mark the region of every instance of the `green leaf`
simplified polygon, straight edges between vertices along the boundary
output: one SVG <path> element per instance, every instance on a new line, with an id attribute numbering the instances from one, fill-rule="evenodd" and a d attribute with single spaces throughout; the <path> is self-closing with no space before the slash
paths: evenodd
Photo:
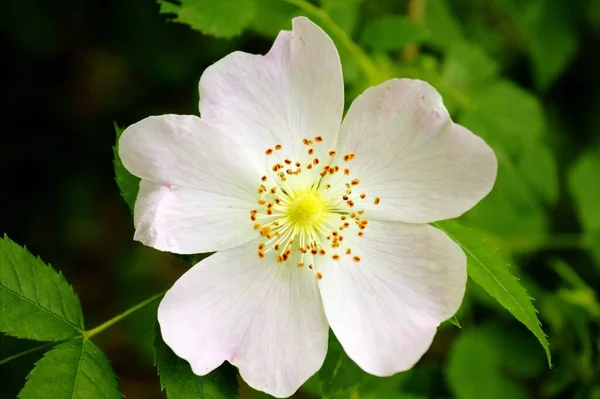
<path id="1" fill-rule="evenodd" d="M 318 373 L 318 377 L 321 383 L 321 388 L 324 399 L 338 395 L 346 394 L 350 391 L 358 388 L 364 382 L 366 375 L 346 354 L 341 345 L 330 330 L 328 350 L 323 366 Z"/>
<path id="2" fill-rule="evenodd" d="M 457 327 L 462 329 L 462 327 L 459 322 L 457 317 L 455 316 L 454 316 L 448 320 L 449 323 Z"/>
<path id="3" fill-rule="evenodd" d="M 351 36 L 356 26 L 360 10 L 363 0 L 320 0 L 321 8 L 331 17 L 334 22 L 344 30 L 347 34 Z"/>
<path id="4" fill-rule="evenodd" d="M 176 356 L 170 348 L 166 345 L 162 339 L 157 322 L 154 329 L 154 362 L 160 378 L 161 388 L 166 391 L 168 398 L 175 399 L 195 399 L 199 398 L 210 399 L 231 399 L 238 398 L 238 389 L 236 379 L 236 372 L 234 367 L 229 365 L 223 365 L 206 376 L 198 376 L 194 374 L 188 362 Z"/>
<path id="5" fill-rule="evenodd" d="M 600 2 L 592 0 L 588 2 L 587 10 L 586 11 L 586 15 L 587 19 L 592 27 L 595 31 L 596 35 L 600 35 Z"/>
<path id="6" fill-rule="evenodd" d="M 576 31 L 571 21 L 571 14 L 570 9 L 572 5 L 562 0 L 545 0 L 532 3 L 523 14 L 524 38 L 528 41 L 530 51 L 528 53 L 535 71 L 535 79 L 538 87 L 543 90 L 548 88 L 566 68 L 577 51 L 577 40 Z"/>
<path id="7" fill-rule="evenodd" d="M 274 38 L 282 30 L 291 30 L 291 19 L 296 16 L 300 15 L 300 11 L 294 6 L 281 0 L 260 0 L 261 7 L 259 12 L 255 13 L 253 20 L 251 22 L 250 26 L 252 30 L 268 38 Z"/>
<path id="8" fill-rule="evenodd" d="M 428 39 L 429 43 L 441 49 L 445 49 L 449 47 L 454 43 L 465 40 L 460 23 L 455 17 L 450 9 L 446 0 L 427 0 L 425 14 L 425 26 L 429 32 Z"/>
<path id="9" fill-rule="evenodd" d="M 576 210 L 579 221 L 584 230 L 593 233 L 600 233 L 600 184 L 598 184 L 600 173 L 600 149 L 591 149 L 581 155 L 570 169 L 568 175 L 568 187 L 571 195 L 576 205 Z"/>
<path id="10" fill-rule="evenodd" d="M 4 236 L 0 241 L 0 331 L 16 337 L 44 341 L 57 341 L 69 338 L 79 334 L 83 331 L 83 316 L 80 302 L 63 276 L 41 260 L 33 256 L 25 249 Z"/>
<path id="11" fill-rule="evenodd" d="M 546 212 L 530 182 L 526 180 L 524 172 L 505 162 L 500 156 L 498 174 L 494 189 L 478 205 L 464 216 L 464 220 L 471 226 L 490 232 L 498 236 L 507 237 L 518 235 L 538 235 L 546 232 L 548 222 Z"/>
<path id="12" fill-rule="evenodd" d="M 442 230 L 463 249 L 467 256 L 468 273 L 471 279 L 481 286 L 517 319 L 527 327 L 536 337 L 544 349 L 550 366 L 551 366 L 551 355 L 548 342 L 537 315 L 537 311 L 532 303 L 532 299 L 516 277 L 510 272 L 508 263 L 491 242 L 485 239 L 480 235 L 454 221 L 444 221 L 433 224 Z"/>
<path id="13" fill-rule="evenodd" d="M 442 68 L 442 77 L 449 82 L 458 88 L 465 89 L 471 89 L 487 83 L 498 74 L 498 64 L 485 53 L 482 48 L 474 44 L 463 42 L 458 42 L 450 46 L 446 54 Z"/>
<path id="14" fill-rule="evenodd" d="M 116 142 L 113 148 L 113 163 L 115 175 L 115 179 L 119 188 L 122 198 L 124 199 L 130 210 L 133 213 L 135 203 L 141 179 L 131 174 L 124 166 L 119 156 L 118 151 L 119 139 L 123 131 L 115 122 L 114 126 L 116 135 Z"/>
<path id="15" fill-rule="evenodd" d="M 192 28 L 205 34 L 218 37 L 229 38 L 241 34 L 244 29 L 250 24 L 254 17 L 256 10 L 256 4 L 255 0 L 229 0 L 225 1 L 205 0 L 181 0 L 179 5 L 163 0 L 157 0 L 160 7 L 160 12 L 166 14 L 175 14 L 174 21 L 188 25 Z"/>
<path id="16" fill-rule="evenodd" d="M 116 376 L 105 355 L 90 340 L 73 340 L 59 345 L 45 354 L 43 358 L 37 362 L 35 367 L 28 376 L 26 384 L 19 394 L 19 399 L 76 398 L 94 398 L 117 399 L 121 398 Z"/>
<path id="17" fill-rule="evenodd" d="M 473 108 L 463 111 L 459 119 L 461 123 L 488 141 L 493 146 L 497 145 L 506 150 L 509 156 L 521 156 L 524 149 L 534 142 L 539 142 L 542 137 L 545 125 L 545 119 L 542 106 L 539 99 L 510 81 L 500 80 L 484 88 L 477 93 L 473 99 Z"/>
<path id="18" fill-rule="evenodd" d="M 360 44 L 365 47 L 371 48 L 375 51 L 394 51 L 399 50 L 409 44 L 418 43 L 422 42 L 427 36 L 427 30 L 422 25 L 414 23 L 405 17 L 400 15 L 389 15 L 376 20 L 370 21 L 365 27 L 360 36 Z"/>
<path id="19" fill-rule="evenodd" d="M 360 398 L 365 399 L 427 399 L 427 397 L 421 395 L 409 393 L 400 392 L 389 390 L 383 390 L 379 391 L 373 392 L 368 392 L 360 396 Z"/>
<path id="20" fill-rule="evenodd" d="M 446 373 L 449 387 L 457 399 L 505 398 L 518 399 L 524 399 L 528 397 L 527 392 L 516 382 L 503 375 L 501 368 L 502 364 L 501 354 L 503 349 L 494 337 L 482 329 L 463 331 L 458 337 L 451 350 Z"/>
<path id="21" fill-rule="evenodd" d="M 558 166 L 550 148 L 546 145 L 542 143 L 534 143 L 524 150 L 524 154 L 519 161 L 517 166 L 536 194 L 543 204 L 547 206 L 552 206 L 557 202 L 559 194 L 558 170 Z"/>
<path id="22" fill-rule="evenodd" d="M 499 171 L 495 189 L 483 202 L 465 217 L 471 224 L 500 235 L 514 235 L 516 230 L 521 234 L 537 234 L 545 232 L 547 228 L 547 210 L 558 200 L 558 174 L 556 162 L 550 148 L 543 143 L 545 128 L 545 116 L 539 99 L 511 82 L 502 79 L 477 89 L 473 101 L 473 107 L 465 110 L 459 115 L 459 122 L 485 139 L 496 152 L 499 162 Z"/>

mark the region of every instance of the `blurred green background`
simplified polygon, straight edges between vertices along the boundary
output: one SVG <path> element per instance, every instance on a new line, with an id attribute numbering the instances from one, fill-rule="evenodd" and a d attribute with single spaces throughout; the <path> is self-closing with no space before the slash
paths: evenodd
<path id="1" fill-rule="evenodd" d="M 374 398 L 600 398 L 600 238 L 600 0 L 321 0 L 313 2 L 366 51 L 378 71 L 369 76 L 339 42 L 347 87 L 347 104 L 368 86 L 397 75 L 425 79 L 439 89 L 454 118 L 486 139 L 499 155 L 500 171 L 494 192 L 462 220 L 495 240 L 502 252 L 516 263 L 511 269 L 530 292 L 551 345 L 554 367 L 549 370 L 543 350 L 532 335 L 479 287 L 471 283 L 458 317 L 461 327 L 443 325 L 431 349 L 412 371 L 387 379 L 369 377 L 355 369 L 357 385 L 338 397 Z M 291 29 L 290 17 L 304 14 L 323 26 L 317 17 L 281 0 L 223 0 L 204 31 L 221 37 L 209 36 L 173 21 L 152 1 L 4 0 L 0 4 L 4 125 L 0 148 L 2 204 L 0 230 L 62 272 L 81 298 L 88 328 L 100 323 L 173 283 L 189 267 L 184 262 L 134 242 L 131 217 L 115 183 L 112 163 L 113 121 L 125 126 L 150 115 L 168 113 L 197 114 L 197 81 L 207 66 L 234 50 L 265 54 L 279 29 Z M 151 332 L 157 306 L 149 306 L 96 338 L 117 372 L 123 394 L 129 398 L 164 398 L 152 363 Z M 15 398 L 40 352 L 0 366 L 0 398 Z M 36 345 L 0 335 L 0 359 Z M 321 388 L 312 380 L 297 397 L 318 395 Z M 241 397 L 261 396 L 244 386 Z M 177 8 L 163 4 L 163 11 Z"/>

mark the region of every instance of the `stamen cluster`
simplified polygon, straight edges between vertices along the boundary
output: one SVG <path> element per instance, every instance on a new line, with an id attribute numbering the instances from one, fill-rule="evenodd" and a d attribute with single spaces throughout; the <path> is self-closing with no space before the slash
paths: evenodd
<path id="1" fill-rule="evenodd" d="M 343 240 L 346 234 L 355 234 L 362 237 L 370 221 L 363 217 L 364 211 L 360 205 L 371 200 L 376 206 L 380 201 L 379 197 L 368 198 L 367 193 L 359 191 L 360 179 L 353 176 L 348 164 L 357 157 L 353 152 L 339 156 L 334 149 L 327 151 L 328 159 L 321 159 L 315 155 L 315 148 L 324 141 L 322 136 L 317 136 L 312 139 L 305 138 L 302 140 L 305 150 L 296 160 L 280 156 L 283 148 L 280 143 L 266 150 L 268 174 L 261 177 L 257 191 L 259 208 L 250 210 L 250 219 L 255 229 L 262 237 L 257 250 L 258 257 L 262 259 L 273 253 L 277 262 L 293 262 L 299 267 L 307 266 L 310 270 L 315 270 L 317 278 L 322 278 L 322 274 L 316 271 L 315 262 L 316 257 L 330 255 L 333 260 L 340 260 L 342 256 L 349 256 L 356 262 L 360 262 L 360 257 L 352 252 L 352 248 Z"/>

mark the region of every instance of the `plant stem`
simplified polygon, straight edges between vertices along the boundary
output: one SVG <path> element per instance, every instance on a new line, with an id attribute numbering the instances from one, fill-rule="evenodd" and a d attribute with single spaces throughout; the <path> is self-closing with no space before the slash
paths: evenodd
<path id="1" fill-rule="evenodd" d="M 49 343 L 45 343 L 16 354 L 5 358 L 1 360 L 0 361 L 0 366 L 4 364 L 22 357 L 27 355 L 53 346 L 61 342 L 51 342 Z"/>
<path id="2" fill-rule="evenodd" d="M 422 24 L 425 14 L 426 0 L 409 0 L 407 18 L 417 24 Z M 403 53 L 403 57 L 405 61 L 410 62 L 416 59 L 418 55 L 419 51 L 419 46 L 416 44 L 410 44 L 405 47 Z"/>
<path id="3" fill-rule="evenodd" d="M 101 332 L 107 329 L 113 325 L 117 323 L 129 315 L 161 298 L 165 295 L 165 290 L 139 303 L 107 321 L 92 329 L 84 332 L 82 335 L 84 339 L 88 339 Z"/>
<path id="4" fill-rule="evenodd" d="M 379 83 L 386 78 L 386 74 L 377 67 L 368 56 L 346 33 L 341 27 L 331 19 L 327 12 L 317 7 L 305 0 L 283 0 L 289 3 L 296 6 L 311 15 L 319 19 L 323 25 L 336 40 L 350 53 L 361 68 L 369 81 L 370 85 Z"/>
<path id="5" fill-rule="evenodd" d="M 11 361 L 27 355 L 61 343 L 71 341 L 77 339 L 89 339 L 93 336 L 109 328 L 110 327 L 136 311 L 163 297 L 166 291 L 161 292 L 156 294 L 139 303 L 107 321 L 96 327 L 90 330 L 83 332 L 82 335 L 78 335 L 66 340 L 46 343 L 27 350 L 0 360 L 0 366 Z"/>

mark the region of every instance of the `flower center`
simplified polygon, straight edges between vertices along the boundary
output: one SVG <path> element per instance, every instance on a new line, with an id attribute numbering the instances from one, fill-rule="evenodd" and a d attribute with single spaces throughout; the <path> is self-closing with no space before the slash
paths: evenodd
<path id="1" fill-rule="evenodd" d="M 301 194 L 295 195 L 295 198 L 290 198 L 290 204 L 288 207 L 288 215 L 290 222 L 304 228 L 310 228 L 314 227 L 322 220 L 325 215 L 325 203 L 322 198 L 317 192 L 311 190 Z"/>
<path id="2" fill-rule="evenodd" d="M 306 150 L 294 155 L 294 160 L 282 156 L 282 146 L 278 144 L 266 150 L 267 162 L 268 174 L 261 177 L 261 182 L 257 190 L 259 207 L 250 211 L 250 217 L 254 228 L 262 238 L 258 245 L 258 257 L 262 259 L 274 252 L 277 262 L 291 262 L 299 267 L 306 266 L 316 272 L 316 278 L 323 278 L 322 274 L 316 270 L 315 258 L 329 256 L 337 262 L 344 256 L 348 256 L 357 263 L 361 260 L 344 239 L 349 234 L 363 236 L 369 222 L 364 216 L 366 200 L 377 206 L 380 201 L 379 197 L 370 197 L 364 192 L 359 191 L 360 180 L 352 175 L 349 164 L 356 156 L 353 152 L 339 157 L 335 150 L 316 151 L 315 147 L 323 142 L 323 138 L 319 135 L 313 139 L 302 139 Z M 327 156 L 319 158 L 318 154 Z"/>

